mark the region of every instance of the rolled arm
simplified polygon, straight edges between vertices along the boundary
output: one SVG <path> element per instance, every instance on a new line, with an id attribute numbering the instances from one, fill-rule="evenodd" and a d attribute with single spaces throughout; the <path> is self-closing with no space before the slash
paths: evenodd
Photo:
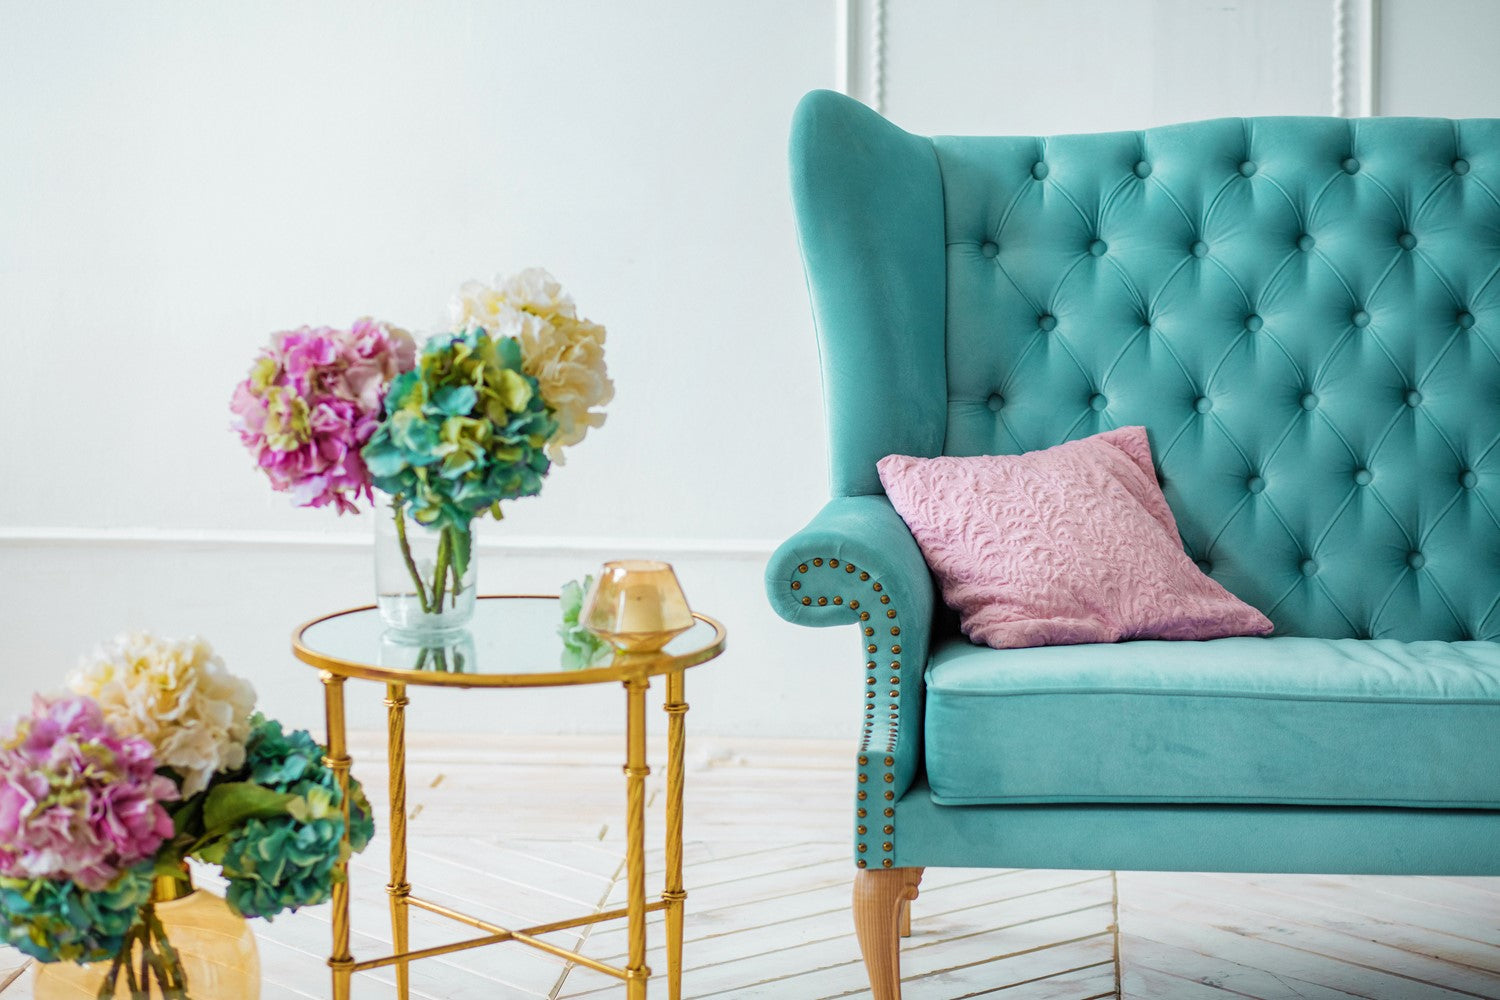
<path id="1" fill-rule="evenodd" d="M 864 666 L 863 713 L 856 788 L 855 854 L 859 867 L 892 867 L 895 856 L 896 828 L 894 804 L 911 785 L 921 767 L 923 703 L 922 675 L 930 645 L 935 595 L 932 579 L 915 540 L 884 494 L 835 498 L 805 527 L 776 550 L 766 570 L 766 588 L 773 607 L 789 622 L 814 626 L 857 624 Z"/>

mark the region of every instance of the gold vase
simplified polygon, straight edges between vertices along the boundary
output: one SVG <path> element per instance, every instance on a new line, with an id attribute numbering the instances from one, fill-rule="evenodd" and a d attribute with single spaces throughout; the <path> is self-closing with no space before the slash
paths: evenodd
<path id="1" fill-rule="evenodd" d="M 179 896 L 183 883 L 173 879 L 158 879 L 150 903 L 180 961 L 186 984 L 185 997 L 191 1000 L 260 1000 L 260 972 L 257 945 L 248 922 L 219 896 L 198 889 Z M 96 1000 L 111 968 L 110 960 L 84 965 L 69 962 L 37 963 L 34 987 L 34 1000 Z M 116 1000 L 130 1000 L 132 993 L 122 976 L 113 995 Z M 162 998 L 161 989 L 153 984 L 148 993 L 155 1000 Z M 139 945 L 135 945 L 135 965 L 139 965 Z"/>

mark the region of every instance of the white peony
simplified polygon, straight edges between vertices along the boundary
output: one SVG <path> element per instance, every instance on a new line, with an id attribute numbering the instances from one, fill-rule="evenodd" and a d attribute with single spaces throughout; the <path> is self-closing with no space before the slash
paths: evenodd
<path id="1" fill-rule="evenodd" d="M 493 287 L 480 282 L 466 282 L 450 305 L 450 318 L 456 330 L 480 326 L 493 336 L 513 337 L 521 344 L 523 371 L 536 379 L 543 397 L 559 426 L 546 446 L 550 459 L 563 465 L 562 448 L 581 442 L 589 428 L 602 426 L 606 415 L 594 409 L 612 401 L 615 391 L 604 360 L 605 327 L 577 317 L 576 306 L 557 281 L 544 269 L 530 268 L 508 278 L 498 279 Z"/>
<path id="2" fill-rule="evenodd" d="M 168 767 L 181 777 L 184 799 L 205 788 L 215 773 L 243 765 L 256 692 L 248 682 L 230 673 L 206 641 L 197 637 L 181 640 L 161 638 L 143 631 L 122 634 L 96 649 L 67 680 L 72 691 L 95 699 L 112 727 L 123 736 L 141 736 L 154 746 L 157 765 Z"/>

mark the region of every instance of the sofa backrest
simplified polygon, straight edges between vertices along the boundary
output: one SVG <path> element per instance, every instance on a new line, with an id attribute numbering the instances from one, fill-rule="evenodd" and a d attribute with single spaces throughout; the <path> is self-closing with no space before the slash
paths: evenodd
<path id="1" fill-rule="evenodd" d="M 801 233 L 824 354 L 836 492 L 873 492 L 863 465 L 885 453 L 972 455 L 1031 451 L 1122 425 L 1144 424 L 1187 550 L 1215 579 L 1268 614 L 1285 635 L 1449 640 L 1500 636 L 1500 120 L 1278 118 L 1218 120 L 1131 132 L 1053 137 L 915 138 L 828 95 L 802 114 L 792 151 Z M 891 213 L 901 230 L 862 232 L 885 223 L 855 220 L 856 242 L 830 237 L 820 201 L 836 181 L 807 158 L 818 145 L 838 147 L 837 167 L 871 213 Z M 862 282 L 884 286 L 867 294 L 866 312 L 886 306 L 911 328 L 860 332 L 848 290 L 818 287 Z M 845 368 L 861 369 L 848 344 L 863 339 L 893 369 L 875 377 L 877 396 L 858 402 Z M 850 173 L 849 163 L 884 146 L 900 149 L 866 179 Z M 857 414 L 904 400 L 912 403 L 910 424 L 876 418 Z M 904 255 L 915 275 L 892 279 Z M 843 271 L 829 263 L 840 252 L 851 262 Z M 808 174 L 798 183 L 799 145 Z"/>

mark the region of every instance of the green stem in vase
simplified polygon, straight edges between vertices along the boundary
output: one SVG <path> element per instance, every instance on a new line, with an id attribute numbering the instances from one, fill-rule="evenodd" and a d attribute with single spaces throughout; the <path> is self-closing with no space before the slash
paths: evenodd
<path id="1" fill-rule="evenodd" d="M 394 516 L 394 523 L 400 549 L 404 561 L 416 591 L 422 611 L 429 614 L 436 610 L 429 602 L 426 589 L 412 554 L 407 536 L 404 500 L 399 496 L 394 496 L 391 505 Z"/>
<path id="2" fill-rule="evenodd" d="M 187 992 L 188 987 L 187 978 L 179 956 L 169 940 L 165 929 L 153 908 L 148 906 L 146 913 L 149 934 L 154 936 L 159 946 L 160 962 L 158 971 L 162 977 L 161 983 L 164 1000 L 191 1000 Z"/>
<path id="3" fill-rule="evenodd" d="M 433 581 L 433 613 L 441 613 L 449 574 L 451 542 L 450 529 L 445 526 L 440 531 Z"/>

